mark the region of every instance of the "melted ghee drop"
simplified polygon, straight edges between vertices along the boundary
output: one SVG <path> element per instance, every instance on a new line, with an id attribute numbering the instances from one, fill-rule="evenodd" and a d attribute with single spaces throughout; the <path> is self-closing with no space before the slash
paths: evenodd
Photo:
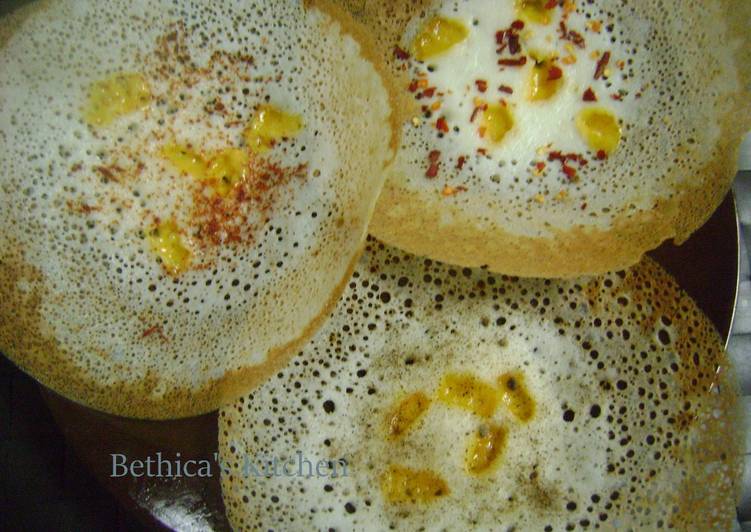
<path id="1" fill-rule="evenodd" d="M 552 19 L 552 9 L 547 9 L 548 0 L 516 0 L 516 6 L 517 16 L 524 21 L 537 24 L 546 25 L 550 23 Z"/>
<path id="2" fill-rule="evenodd" d="M 244 132 L 244 138 L 249 148 L 256 153 L 262 153 L 268 151 L 278 142 L 286 138 L 291 138 L 298 134 L 303 126 L 302 119 L 298 116 L 287 113 L 271 105 L 262 105 Z"/>
<path id="3" fill-rule="evenodd" d="M 492 416 L 496 409 L 499 401 L 498 393 L 495 388 L 469 374 L 447 374 L 442 380 L 439 386 L 438 393 L 439 399 L 446 404 L 464 409 L 484 418 Z"/>
<path id="4" fill-rule="evenodd" d="M 206 179 L 208 172 L 207 164 L 202 154 L 196 151 L 189 146 L 177 144 L 171 144 L 163 147 L 160 151 L 160 155 L 169 162 L 180 172 L 200 180 Z"/>
<path id="5" fill-rule="evenodd" d="M 172 144 L 161 148 L 160 155 L 167 160 L 180 172 L 199 180 L 208 182 L 217 194 L 223 197 L 227 196 L 238 183 L 247 178 L 249 171 L 249 156 L 247 152 L 236 148 L 229 148 L 217 151 L 207 157 L 188 146 L 177 144 Z"/>
<path id="6" fill-rule="evenodd" d="M 93 126 L 105 126 L 111 123 L 116 119 L 146 107 L 151 99 L 150 89 L 144 77 L 137 73 L 117 73 L 106 79 L 94 82 L 89 89 L 88 99 L 83 113 L 85 121 Z"/>
<path id="7" fill-rule="evenodd" d="M 430 400 L 423 392 L 417 392 L 407 397 L 397 404 L 387 416 L 388 430 L 389 439 L 397 439 L 407 432 L 416 420 L 426 411 L 430 404 Z"/>
<path id="8" fill-rule="evenodd" d="M 501 389 L 503 402 L 512 413 L 516 417 L 521 421 L 528 422 L 534 415 L 536 408 L 534 400 L 527 390 L 523 374 L 516 372 L 511 372 L 501 375 L 498 379 L 498 384 Z"/>
<path id="9" fill-rule="evenodd" d="M 412 53 L 416 60 L 422 61 L 439 55 L 447 51 L 467 38 L 469 34 L 469 30 L 459 21 L 438 16 L 435 16 L 427 21 L 423 26 L 413 41 L 411 48 Z"/>
<path id="10" fill-rule="evenodd" d="M 489 104 L 483 112 L 481 129 L 482 137 L 487 139 L 495 144 L 499 144 L 513 127 L 514 123 L 513 117 L 508 107 L 502 104 Z"/>
<path id="11" fill-rule="evenodd" d="M 191 258 L 191 253 L 188 248 L 184 245 L 179 229 L 174 221 L 167 221 L 159 224 L 148 232 L 147 238 L 152 250 L 161 260 L 162 265 L 169 274 L 174 275 L 180 274 L 189 267 Z"/>
<path id="12" fill-rule="evenodd" d="M 207 168 L 207 177 L 211 182 L 214 189 L 220 196 L 225 197 L 233 190 L 236 185 L 247 178 L 249 171 L 249 154 L 241 149 L 229 148 L 218 152 L 209 160 Z"/>
<path id="13" fill-rule="evenodd" d="M 536 61 L 531 70 L 529 85 L 529 99 L 533 101 L 540 101 L 549 100 L 558 93 L 563 84 L 563 71 L 553 60 L 545 59 L 540 61 Z"/>
<path id="14" fill-rule="evenodd" d="M 385 497 L 390 503 L 429 503 L 440 497 L 447 495 L 449 491 L 447 484 L 438 474 L 428 470 L 418 470 L 391 464 L 381 478 L 381 487 Z"/>
<path id="15" fill-rule="evenodd" d="M 585 109 L 578 114 L 576 118 L 576 124 L 578 131 L 593 151 L 603 151 L 607 154 L 613 153 L 617 148 L 621 139 L 621 128 L 615 115 L 610 111 L 603 108 L 597 107 Z"/>
<path id="16" fill-rule="evenodd" d="M 489 470 L 496 462 L 501 453 L 505 447 L 507 432 L 503 427 L 498 426 L 482 427 L 475 435 L 467 449 L 466 458 L 466 467 L 468 472 L 475 475 L 483 473 Z"/>

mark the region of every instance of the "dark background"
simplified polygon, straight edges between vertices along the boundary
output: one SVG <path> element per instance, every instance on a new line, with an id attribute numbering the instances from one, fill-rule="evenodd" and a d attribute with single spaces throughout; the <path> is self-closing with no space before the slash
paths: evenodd
<path id="1" fill-rule="evenodd" d="M 48 530 L 75 531 L 79 530 L 142 531 L 147 529 L 124 510 L 83 465 L 73 449 L 67 445 L 42 397 L 38 384 L 13 366 L 6 358 L 0 355 L 0 530 Z"/>

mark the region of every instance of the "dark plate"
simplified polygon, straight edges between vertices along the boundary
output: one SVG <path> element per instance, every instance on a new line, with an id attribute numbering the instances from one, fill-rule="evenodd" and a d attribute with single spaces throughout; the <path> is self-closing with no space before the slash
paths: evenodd
<path id="1" fill-rule="evenodd" d="M 43 395 L 68 444 L 74 448 L 83 462 L 132 515 L 137 516 L 148 528 L 201 529 L 225 530 L 229 528 L 222 501 L 216 460 L 217 444 L 217 422 L 215 413 L 195 418 L 163 422 L 140 421 L 115 417 L 91 410 L 65 399 L 47 389 Z M 726 339 L 732 326 L 738 282 L 738 225 L 733 198 L 729 196 L 707 224 L 681 247 L 668 244 L 651 253 L 679 282 L 711 319 Z M 208 478 L 113 477 L 112 454 L 122 454 L 133 460 L 156 459 L 158 452 L 166 460 L 209 460 L 212 476 Z"/>

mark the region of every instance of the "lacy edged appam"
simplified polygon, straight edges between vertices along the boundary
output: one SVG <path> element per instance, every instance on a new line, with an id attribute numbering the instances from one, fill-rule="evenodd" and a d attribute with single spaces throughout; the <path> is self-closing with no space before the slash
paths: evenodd
<path id="1" fill-rule="evenodd" d="M 745 1 L 721 0 L 688 4 L 677 0 L 624 2 L 419 1 L 372 2 L 356 0 L 341 2 L 372 31 L 402 93 L 402 143 L 378 203 L 370 232 L 381 240 L 414 253 L 461 266 L 488 266 L 491 271 L 532 277 L 566 277 L 610 271 L 635 264 L 644 253 L 670 238 L 680 244 L 705 222 L 726 195 L 736 171 L 739 142 L 751 126 L 751 68 L 749 27 L 751 6 Z M 615 110 L 620 141 L 613 153 L 584 144 L 577 129 L 578 110 Z M 556 95 L 532 93 L 531 82 L 540 71 L 551 86 L 560 85 Z M 505 117 L 491 112 L 494 105 L 508 106 L 512 113 Z"/>
<path id="2" fill-rule="evenodd" d="M 0 31 L 0 186 L 4 192 L 0 201 L 0 350 L 25 371 L 60 394 L 91 407 L 121 415 L 151 418 L 188 416 L 210 411 L 248 391 L 283 365 L 325 319 L 345 285 L 363 245 L 367 226 L 395 145 L 389 93 L 375 64 L 365 58 L 373 46 L 361 46 L 355 21 L 329 3 L 285 1 L 158 2 L 114 1 L 40 1 L 3 19 Z"/>
<path id="3" fill-rule="evenodd" d="M 423 529 L 428 530 L 550 530 L 581 526 L 627 529 L 728 529 L 735 515 L 742 465 L 742 426 L 735 378 L 715 328 L 659 264 L 647 259 L 629 271 L 565 281 L 522 279 L 454 267 L 415 257 L 372 240 L 331 319 L 285 369 L 257 390 L 220 411 L 219 432 L 223 496 L 234 529 L 337 530 Z"/>

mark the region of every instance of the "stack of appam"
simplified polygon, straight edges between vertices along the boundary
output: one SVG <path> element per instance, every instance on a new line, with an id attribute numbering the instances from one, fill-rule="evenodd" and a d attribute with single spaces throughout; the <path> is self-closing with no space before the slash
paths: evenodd
<path id="1" fill-rule="evenodd" d="M 426 529 L 727 528 L 733 517 L 741 464 L 739 411 L 733 373 L 713 325 L 665 271 L 642 255 L 668 238 L 682 242 L 708 218 L 730 188 L 740 137 L 751 125 L 748 3 L 739 1 L 682 2 L 464 1 L 408 2 L 248 1 L 36 1 L 2 21 L 0 33 L 0 186 L 0 225 L 0 351 L 53 390 L 90 407 L 121 415 L 158 419 L 193 415 L 219 408 L 222 487 L 230 521 L 236 529 Z M 303 458 L 344 467 L 345 475 L 253 475 L 248 462 L 265 455 L 285 464 Z M 372 238 L 358 262 L 368 230 L 387 245 Z"/>

